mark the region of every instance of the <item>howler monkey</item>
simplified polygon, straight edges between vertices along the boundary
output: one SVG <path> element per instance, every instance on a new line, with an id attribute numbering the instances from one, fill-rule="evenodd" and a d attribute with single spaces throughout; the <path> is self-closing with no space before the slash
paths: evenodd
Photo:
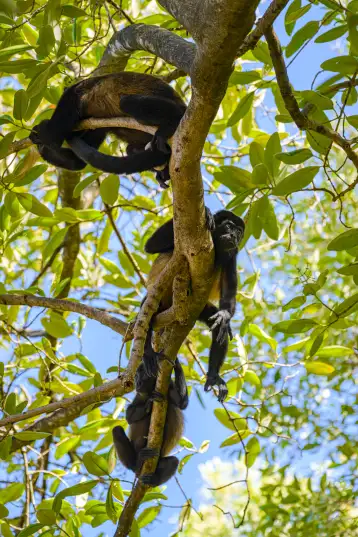
<path id="1" fill-rule="evenodd" d="M 119 459 L 124 466 L 139 475 L 144 460 L 160 455 L 155 474 L 148 474 L 138 477 L 144 484 L 155 486 L 161 485 L 168 480 L 175 474 L 179 461 L 177 457 L 168 455 L 177 444 L 183 433 L 184 423 L 182 410 L 188 406 L 188 393 L 184 374 L 180 363 L 176 358 L 174 367 L 175 379 L 170 381 L 167 397 L 168 405 L 163 435 L 163 440 L 160 453 L 154 449 L 146 447 L 149 431 L 153 400 L 162 400 L 163 396 L 155 391 L 156 378 L 147 375 L 142 362 L 138 368 L 135 379 L 136 389 L 136 394 L 132 403 L 127 407 L 126 416 L 127 421 L 130 426 L 128 438 L 122 426 L 115 426 L 112 432 L 115 448 Z"/>
<path id="2" fill-rule="evenodd" d="M 130 173 L 139 172 L 166 165 L 165 171 L 158 171 L 157 180 L 165 187 L 165 182 L 169 177 L 167 166 L 171 149 L 166 142 L 174 133 L 186 109 L 186 105 L 170 85 L 158 78 L 147 74 L 131 72 L 121 72 L 89 78 L 65 89 L 50 120 L 45 120 L 34 127 L 29 137 L 37 145 L 41 156 L 47 161 L 56 166 L 71 170 L 81 170 L 88 163 L 102 171 L 110 173 Z M 109 118 L 129 116 L 144 124 L 158 127 L 154 136 L 138 130 L 126 128 L 102 128 L 91 130 L 73 132 L 77 124 L 82 120 L 88 118 Z M 127 144 L 127 157 L 114 157 L 101 153 L 97 150 L 108 133 L 112 133 Z M 65 139 L 72 149 L 61 147 Z"/>
<path id="3" fill-rule="evenodd" d="M 209 301 L 199 315 L 198 320 L 204 322 L 212 332 L 212 342 L 210 350 L 207 378 L 204 388 L 207 392 L 212 386 L 217 386 L 219 391 L 218 399 L 222 402 L 228 394 L 225 381 L 220 377 L 219 372 L 227 353 L 228 347 L 228 337 L 232 338 L 230 319 L 234 316 L 236 305 L 237 281 L 236 259 L 238 252 L 238 246 L 243 236 L 245 227 L 242 219 L 228 210 L 222 210 L 213 215 L 213 217 L 207 208 L 207 220 L 213 219 L 211 231 L 215 252 L 215 280 L 209 296 L 209 300 L 219 299 L 219 309 Z M 154 284 L 158 276 L 170 259 L 174 249 L 174 235 L 173 220 L 170 220 L 160 227 L 148 240 L 145 246 L 145 251 L 152 254 L 156 253 L 160 254 L 155 261 L 149 274 L 147 286 Z M 157 372 L 158 366 L 151 353 L 145 353 L 143 359 L 147 374 L 155 376 Z M 170 288 L 168 292 L 163 298 L 160 305 L 160 311 L 168 309 L 172 303 L 172 292 Z M 151 329 L 147 337 L 151 338 Z"/>

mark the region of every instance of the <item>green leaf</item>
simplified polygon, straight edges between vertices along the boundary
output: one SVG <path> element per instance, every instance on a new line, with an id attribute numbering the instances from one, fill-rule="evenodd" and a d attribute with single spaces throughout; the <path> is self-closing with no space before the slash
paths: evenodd
<path id="1" fill-rule="evenodd" d="M 111 174 L 104 179 L 101 183 L 100 188 L 100 192 L 103 202 L 109 205 L 114 205 L 118 197 L 119 185 L 119 179 L 118 175 Z"/>
<path id="2" fill-rule="evenodd" d="M 37 440 L 46 438 L 52 434 L 50 433 L 44 432 L 28 431 L 24 431 L 22 432 L 14 433 L 14 437 L 19 440 L 24 441 L 35 441 Z"/>
<path id="3" fill-rule="evenodd" d="M 63 316 L 56 312 L 52 311 L 49 317 L 43 318 L 42 317 L 41 322 L 46 331 L 52 336 L 56 338 L 65 338 L 70 336 L 73 332 L 72 328 L 69 326 Z"/>
<path id="4" fill-rule="evenodd" d="M 261 163 L 259 163 L 253 168 L 252 177 L 252 183 L 255 185 L 269 184 L 269 177 L 268 170 L 265 164 Z"/>
<path id="5" fill-rule="evenodd" d="M 39 522 L 44 525 L 49 526 L 56 524 L 56 515 L 54 511 L 50 509 L 38 509 L 36 513 L 36 516 Z"/>
<path id="6" fill-rule="evenodd" d="M 301 28 L 294 34 L 291 40 L 287 46 L 285 50 L 285 54 L 287 58 L 291 57 L 294 53 L 314 36 L 318 32 L 320 25 L 318 21 L 309 21 Z"/>
<path id="7" fill-rule="evenodd" d="M 330 345 L 332 346 L 327 346 L 318 350 L 316 354 L 320 357 L 329 357 L 327 358 L 336 357 L 342 357 L 351 356 L 355 354 L 355 351 L 351 348 L 343 346 L 337 345 Z"/>
<path id="8" fill-rule="evenodd" d="M 231 76 L 230 76 L 228 85 L 231 86 L 238 85 L 242 85 L 254 83 L 256 81 L 261 79 L 261 76 L 259 72 L 254 70 L 249 70 L 251 71 L 234 71 Z"/>
<path id="9" fill-rule="evenodd" d="M 82 9 L 73 5 L 63 5 L 62 8 L 62 15 L 72 18 L 86 17 L 90 17 L 88 13 Z"/>
<path id="10" fill-rule="evenodd" d="M 28 211 L 38 216 L 47 217 L 53 217 L 52 212 L 44 205 L 35 198 L 32 194 L 26 193 L 16 193 L 19 203 Z"/>
<path id="11" fill-rule="evenodd" d="M 300 307 L 304 304 L 306 300 L 306 296 L 299 296 L 292 299 L 282 307 L 282 311 L 287 311 L 290 309 L 296 309 Z"/>
<path id="12" fill-rule="evenodd" d="M 248 331 L 258 339 L 263 342 L 266 343 L 275 351 L 277 347 L 277 342 L 265 332 L 262 328 L 255 324 L 249 324 L 248 327 Z"/>
<path id="13" fill-rule="evenodd" d="M 314 340 L 309 353 L 309 356 L 312 357 L 315 355 L 321 346 L 323 342 L 324 338 L 324 336 L 323 334 L 319 334 Z"/>
<path id="14" fill-rule="evenodd" d="M 257 202 L 257 215 L 262 225 L 263 230 L 264 230 L 270 239 L 274 240 L 278 240 L 279 234 L 279 229 L 278 224 L 274 210 L 268 196 L 262 196 Z"/>
<path id="15" fill-rule="evenodd" d="M 49 55 L 53 48 L 56 42 L 53 28 L 50 24 L 46 24 L 41 26 L 39 30 L 39 37 L 37 43 L 38 46 L 37 51 L 38 59 L 42 59 Z"/>
<path id="16" fill-rule="evenodd" d="M 92 481 L 83 482 L 60 491 L 55 497 L 53 504 L 53 509 L 57 514 L 61 508 L 62 500 L 67 497 L 76 496 L 85 494 L 89 492 L 97 485 L 98 481 L 96 480 L 90 480 Z"/>
<path id="17" fill-rule="evenodd" d="M 332 100 L 328 97 L 322 94 L 317 91 L 310 90 L 306 90 L 300 92 L 305 101 L 313 104 L 318 108 L 323 110 L 330 109 L 334 109 L 333 105 Z"/>
<path id="18" fill-rule="evenodd" d="M 328 71 L 337 72 L 343 75 L 353 75 L 358 69 L 358 63 L 357 59 L 351 56 L 339 56 L 325 61 L 321 64 L 321 68 Z"/>
<path id="19" fill-rule="evenodd" d="M 261 450 L 260 444 L 257 438 L 256 437 L 252 437 L 248 442 L 246 446 L 245 452 L 246 451 L 245 463 L 248 468 L 252 467 L 255 461 Z"/>
<path id="20" fill-rule="evenodd" d="M 142 528 L 146 526 L 155 520 L 159 514 L 161 510 L 161 505 L 155 505 L 150 507 L 143 510 L 138 517 L 137 520 L 139 528 Z"/>
<path id="21" fill-rule="evenodd" d="M 27 94 L 25 90 L 21 89 L 16 92 L 14 96 L 14 101 L 13 112 L 14 118 L 18 120 L 22 120 L 25 116 L 29 101 Z"/>
<path id="22" fill-rule="evenodd" d="M 88 472 L 94 475 L 99 476 L 109 475 L 108 462 L 101 456 L 93 452 L 89 451 L 83 455 L 83 462 Z"/>
<path id="23" fill-rule="evenodd" d="M 346 24 L 345 25 L 337 26 L 325 32 L 319 36 L 315 39 L 315 43 L 324 43 L 335 40 L 342 36 L 347 32 L 348 28 Z"/>
<path id="24" fill-rule="evenodd" d="M 285 24 L 291 23 L 296 21 L 300 18 L 302 17 L 310 10 L 311 6 L 310 4 L 309 4 L 293 11 L 287 16 L 285 22 L 287 23 Z"/>
<path id="25" fill-rule="evenodd" d="M 264 163 L 264 149 L 261 144 L 258 143 L 254 141 L 250 144 L 249 154 L 251 166 L 254 168 L 256 166 Z"/>
<path id="26" fill-rule="evenodd" d="M 2 61 L 6 58 L 8 58 L 13 55 L 18 53 L 22 53 L 34 48 L 26 44 L 22 44 L 24 45 L 16 45 L 0 49 L 0 60 Z"/>
<path id="27" fill-rule="evenodd" d="M 328 244 L 327 249 L 330 251 L 337 251 L 348 250 L 358 245 L 358 228 L 352 229 L 346 231 L 339 235 Z"/>
<path id="28" fill-rule="evenodd" d="M 330 320 L 335 319 L 336 315 L 343 318 L 350 315 L 355 312 L 358 308 L 358 293 L 356 293 L 344 300 L 340 303 L 334 308 L 335 315 L 333 314 L 331 315 Z"/>
<path id="29" fill-rule="evenodd" d="M 0 140 L 0 160 L 4 158 L 7 154 L 9 150 L 10 144 L 12 143 L 15 136 L 15 131 L 7 134 L 3 137 Z M 1 67 L 0 70 L 1 72 Z"/>
<path id="30" fill-rule="evenodd" d="M 332 365 L 324 363 L 325 362 L 315 361 L 311 361 L 313 362 L 305 361 L 304 365 L 307 371 L 307 373 L 326 376 L 332 374 L 335 370 L 335 369 Z"/>
<path id="31" fill-rule="evenodd" d="M 109 519 L 114 523 L 116 523 L 117 519 L 117 513 L 113 499 L 112 490 L 112 483 L 114 482 L 111 482 L 110 486 L 109 486 L 106 498 L 106 512 Z"/>
<path id="32" fill-rule="evenodd" d="M 44 527 L 44 524 L 40 523 L 33 523 L 35 524 L 31 524 L 22 530 L 17 534 L 17 537 L 28 537 L 32 535 L 40 530 Z"/>
<path id="33" fill-rule="evenodd" d="M 304 162 L 313 156 L 312 152 L 308 149 L 299 149 L 294 151 L 277 153 L 275 157 L 282 162 L 289 165 L 293 165 L 300 164 Z"/>
<path id="34" fill-rule="evenodd" d="M 0 504 L 0 519 L 3 519 L 7 517 L 9 513 L 9 510 L 2 504 Z"/>
<path id="35" fill-rule="evenodd" d="M 317 325 L 317 322 L 312 319 L 297 319 L 299 320 L 287 321 L 282 321 L 272 326 L 275 331 L 282 332 L 288 334 L 295 334 L 302 333 L 306 332 L 312 328 Z"/>
<path id="36" fill-rule="evenodd" d="M 239 414 L 231 411 L 230 412 L 223 408 L 218 408 L 214 410 L 214 414 L 220 423 L 229 429 L 236 431 L 243 431 L 247 429 L 247 424 L 246 419 L 242 418 Z"/>
<path id="37" fill-rule="evenodd" d="M 25 490 L 25 487 L 23 483 L 13 483 L 0 490 L 0 502 L 4 504 L 18 500 L 23 494 Z"/>
<path id="38" fill-rule="evenodd" d="M 240 443 L 252 433 L 248 430 L 244 431 L 240 431 L 240 433 L 241 434 L 235 433 L 227 438 L 220 444 L 220 448 L 222 448 L 234 445 Z"/>
<path id="39" fill-rule="evenodd" d="M 319 166 L 310 166 L 301 169 L 287 176 L 276 186 L 272 189 L 272 194 L 279 196 L 286 196 L 294 192 L 301 190 L 310 184 L 313 180 L 319 170 Z"/>
<path id="40" fill-rule="evenodd" d="M 16 180 L 16 176 L 14 181 L 16 187 L 24 186 L 29 184 L 36 180 L 39 177 L 44 174 L 45 171 L 47 170 L 48 166 L 47 164 L 39 164 L 41 165 L 36 165 L 29 170 L 19 181 Z"/>
<path id="41" fill-rule="evenodd" d="M 270 137 L 266 145 L 264 156 L 265 160 L 266 167 L 267 167 L 272 177 L 275 178 L 279 170 L 280 166 L 280 161 L 274 156 L 282 151 L 280 139 L 279 134 L 275 131 Z"/>
<path id="42" fill-rule="evenodd" d="M 246 115 L 249 111 L 253 103 L 255 92 L 253 91 L 244 96 L 240 101 L 235 110 L 228 120 L 227 125 L 228 127 L 232 127 L 234 125 Z"/>
<path id="43" fill-rule="evenodd" d="M 240 192 L 244 188 L 253 188 L 254 186 L 251 180 L 251 173 L 244 169 L 238 167 L 232 166 L 222 166 L 219 173 L 214 174 L 215 179 L 229 188 L 233 192 Z"/>
<path id="44" fill-rule="evenodd" d="M 94 173 L 84 179 L 78 183 L 76 185 L 73 192 L 73 196 L 76 198 L 80 196 L 81 192 L 88 186 L 94 182 L 101 175 L 98 173 Z"/>
<path id="45" fill-rule="evenodd" d="M 246 370 L 244 377 L 244 381 L 254 385 L 258 387 L 261 386 L 261 381 L 257 374 L 253 371 L 249 370 Z"/>
<path id="46" fill-rule="evenodd" d="M 73 437 L 69 438 L 57 445 L 56 451 L 54 456 L 56 460 L 60 459 L 71 450 L 73 450 L 80 442 L 80 437 L 76 436 L 71 436 Z"/>

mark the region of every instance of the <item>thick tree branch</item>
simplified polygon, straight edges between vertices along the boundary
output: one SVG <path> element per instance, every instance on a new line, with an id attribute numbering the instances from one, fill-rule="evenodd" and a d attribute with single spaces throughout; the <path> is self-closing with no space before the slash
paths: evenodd
<path id="1" fill-rule="evenodd" d="M 239 48 L 237 55 L 239 58 L 243 55 L 249 50 L 254 49 L 258 42 L 264 34 L 267 28 L 272 25 L 276 19 L 288 4 L 290 0 L 274 0 L 270 5 L 264 14 L 262 18 L 257 21 L 255 29 L 247 36 L 242 44 Z"/>
<path id="2" fill-rule="evenodd" d="M 201 17 L 201 12 L 203 5 L 207 0 L 200 1 L 196 0 L 158 0 L 158 3 L 179 22 L 183 25 L 186 30 L 196 39 L 201 28 L 207 21 Z"/>
<path id="3" fill-rule="evenodd" d="M 128 328 L 128 324 L 121 320 L 114 317 L 99 309 L 91 307 L 81 303 L 67 300 L 46 297 L 42 297 L 26 294 L 21 295 L 13 294 L 2 294 L 0 297 L 0 304 L 7 306 L 16 305 L 23 306 L 48 308 L 57 311 L 68 311 L 80 314 L 86 317 L 97 321 L 110 328 L 114 331 L 122 335 L 126 334 Z"/>
<path id="4" fill-rule="evenodd" d="M 143 50 L 158 56 L 168 63 L 190 74 L 191 67 L 195 54 L 196 46 L 173 33 L 165 29 L 154 26 L 142 24 L 135 24 L 127 27 L 115 33 L 110 40 L 103 55 L 98 67 L 94 73 L 96 75 L 122 71 L 124 70 L 130 56 L 134 51 Z"/>
<path id="5" fill-rule="evenodd" d="M 281 48 L 280 43 L 272 27 L 266 29 L 265 36 L 269 48 L 271 57 L 276 75 L 277 82 L 285 105 L 292 118 L 300 130 L 309 130 L 325 136 L 342 148 L 357 170 L 358 170 L 358 155 L 353 149 L 350 142 L 334 130 L 308 118 L 300 109 L 292 89 L 289 79 Z"/>

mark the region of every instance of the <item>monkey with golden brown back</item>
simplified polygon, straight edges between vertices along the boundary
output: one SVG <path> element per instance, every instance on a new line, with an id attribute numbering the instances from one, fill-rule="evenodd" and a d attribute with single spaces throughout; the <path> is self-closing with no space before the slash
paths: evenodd
<path id="1" fill-rule="evenodd" d="M 167 397 L 168 404 L 163 436 L 162 446 L 160 452 L 147 446 L 153 400 L 163 400 L 163 396 L 155 391 L 156 378 L 147 375 L 143 363 L 140 364 L 135 377 L 136 393 L 134 400 L 127 408 L 126 417 L 129 427 L 128 437 L 121 426 L 114 427 L 112 434 L 117 456 L 124 466 L 139 475 L 142 465 L 145 460 L 159 455 L 156 471 L 152 474 L 143 475 L 138 478 L 145 484 L 157 487 L 170 479 L 175 473 L 179 463 L 178 457 L 168 455 L 178 443 L 182 435 L 184 427 L 183 410 L 188 406 L 188 393 L 184 373 L 177 358 L 174 367 L 175 379 L 170 381 Z"/>
<path id="2" fill-rule="evenodd" d="M 70 170 L 82 170 L 88 163 L 96 168 L 108 173 L 133 173 L 161 167 L 165 168 L 157 172 L 157 180 L 163 188 L 168 188 L 166 182 L 169 178 L 168 164 L 171 150 L 166 141 L 172 137 L 186 109 L 185 103 L 169 84 L 151 75 L 132 72 L 120 72 L 86 79 L 66 89 L 60 99 L 50 120 L 45 120 L 34 127 L 30 135 L 31 140 L 37 144 L 39 152 L 45 160 L 58 167 Z M 126 128 L 101 128 L 84 131 L 73 132 L 76 126 L 81 120 L 89 118 L 108 118 L 129 116 L 143 124 L 158 127 L 154 136 L 142 131 Z M 101 153 L 98 149 L 108 133 L 112 133 L 119 139 L 127 143 L 127 157 L 115 157 Z M 62 148 L 63 141 L 68 141 L 70 148 Z"/>
<path id="3" fill-rule="evenodd" d="M 214 386 L 218 387 L 218 399 L 222 402 L 228 394 L 225 381 L 220 377 L 219 372 L 227 354 L 229 337 L 233 338 L 229 321 L 235 313 L 237 288 L 237 271 L 236 262 L 238 251 L 238 247 L 243 237 L 245 226 L 242 219 L 230 211 L 222 210 L 213 215 L 206 209 L 208 226 L 211 232 L 215 251 L 215 279 L 210 293 L 209 300 L 219 300 L 219 309 L 209 301 L 205 306 L 198 319 L 206 324 L 212 332 L 212 342 L 209 354 L 208 376 L 203 390 L 208 391 Z M 154 262 L 148 278 L 147 285 L 148 290 L 153 285 L 173 254 L 174 246 L 174 235 L 173 220 L 170 220 L 158 229 L 148 240 L 145 246 L 146 253 L 156 253 L 160 254 Z M 151 338 L 152 328 L 148 333 L 143 361 L 147 374 L 156 377 L 158 370 L 158 359 L 161 353 L 153 354 L 151 348 Z M 162 299 L 159 311 L 164 311 L 172 305 L 172 287 L 169 286 L 168 291 Z"/>

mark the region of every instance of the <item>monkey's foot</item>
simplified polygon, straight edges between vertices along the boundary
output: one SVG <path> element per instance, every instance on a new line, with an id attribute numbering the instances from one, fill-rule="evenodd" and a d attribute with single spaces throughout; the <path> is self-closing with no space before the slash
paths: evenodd
<path id="1" fill-rule="evenodd" d="M 222 344 L 225 340 L 227 333 L 230 337 L 231 340 L 233 336 L 230 324 L 231 314 L 226 310 L 221 310 L 209 318 L 209 321 L 213 322 L 210 328 L 211 331 L 218 330 L 216 337 L 217 341 Z"/>
<path id="2" fill-rule="evenodd" d="M 225 382 L 219 375 L 216 375 L 210 376 L 208 374 L 207 379 L 204 387 L 204 391 L 209 392 L 212 387 L 217 386 L 218 390 L 218 401 L 222 403 L 226 398 L 228 394 L 228 391 L 227 386 Z"/>
<path id="3" fill-rule="evenodd" d="M 151 151 L 157 150 L 165 154 L 171 155 L 171 149 L 165 138 L 156 134 L 155 134 L 152 139 L 145 147 L 146 150 L 153 150 Z"/>
<path id="4" fill-rule="evenodd" d="M 211 232 L 215 230 L 215 220 L 209 208 L 207 207 L 205 207 L 205 213 L 206 223 L 207 229 Z"/>
<path id="5" fill-rule="evenodd" d="M 146 447 L 141 450 L 140 451 L 138 455 L 139 461 L 142 463 L 147 460 L 159 456 L 159 449 Z"/>
<path id="6" fill-rule="evenodd" d="M 156 179 L 159 184 L 161 188 L 166 189 L 170 187 L 167 183 L 170 179 L 168 164 L 166 164 L 163 169 L 154 168 L 156 172 Z"/>
<path id="7" fill-rule="evenodd" d="M 150 398 L 153 401 L 159 402 L 163 402 L 165 399 L 164 395 L 157 391 L 153 391 Z"/>

